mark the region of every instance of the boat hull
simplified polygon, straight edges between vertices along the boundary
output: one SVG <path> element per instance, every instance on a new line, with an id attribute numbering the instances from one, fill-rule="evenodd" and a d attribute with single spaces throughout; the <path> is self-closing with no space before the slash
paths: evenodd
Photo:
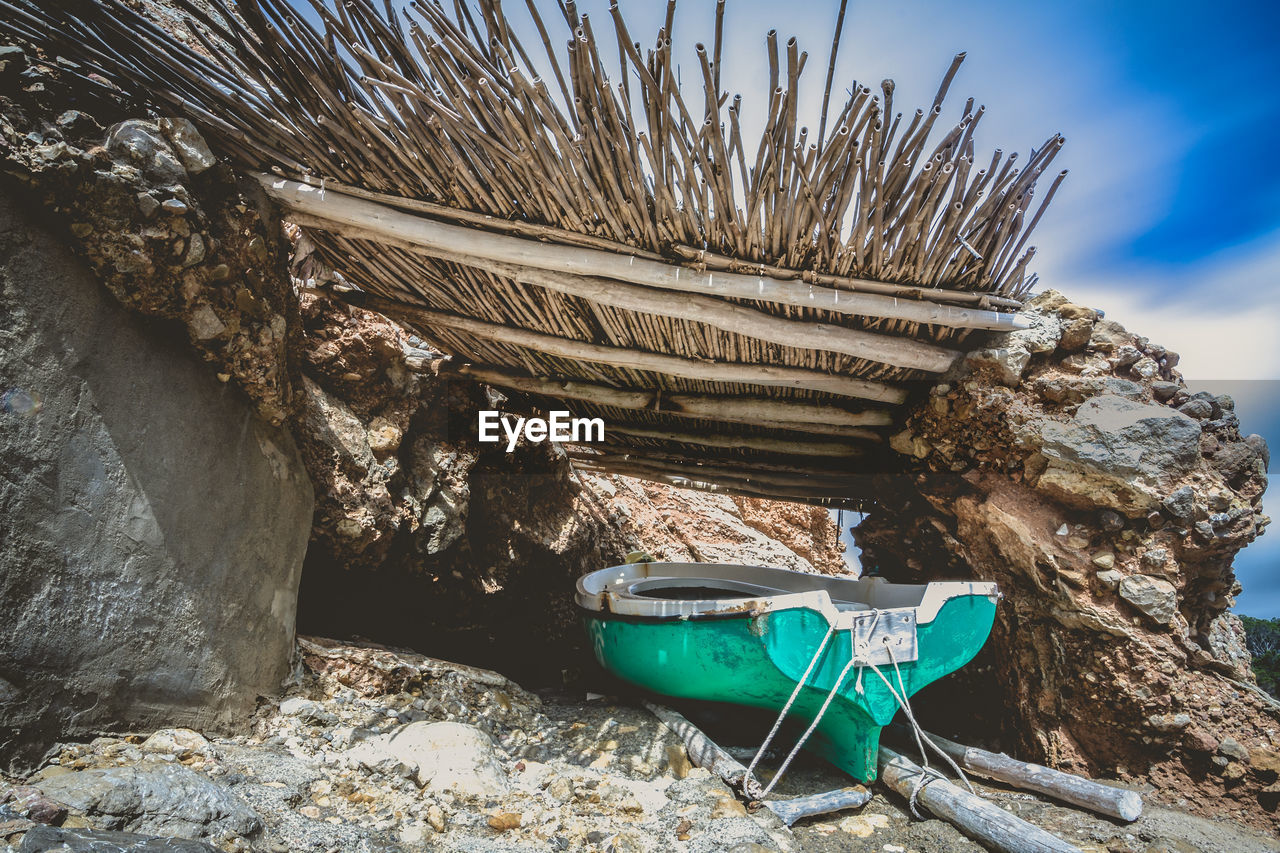
<path id="1" fill-rule="evenodd" d="M 781 711 L 808 667 L 831 625 L 825 615 L 806 606 L 758 613 L 720 614 L 679 619 L 649 619 L 591 612 L 584 618 L 596 657 L 603 666 L 635 686 L 668 696 L 739 704 Z M 899 706 L 888 686 L 870 667 L 856 666 L 840 677 L 853 652 L 851 631 L 834 631 L 793 705 L 790 716 L 812 722 L 834 687 L 841 682 L 807 746 L 863 783 L 875 780 L 880 729 L 893 719 Z M 917 659 L 878 668 L 896 689 L 900 680 L 907 696 L 969 662 L 982 647 L 994 622 L 995 596 L 976 594 L 948 598 L 930 621 L 916 626 Z"/>

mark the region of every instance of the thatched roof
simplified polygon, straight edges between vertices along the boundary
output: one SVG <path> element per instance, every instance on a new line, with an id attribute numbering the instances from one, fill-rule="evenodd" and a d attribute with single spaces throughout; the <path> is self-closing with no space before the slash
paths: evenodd
<path id="1" fill-rule="evenodd" d="M 407 323 L 452 358 L 444 368 L 510 390 L 517 406 L 555 407 L 606 419 L 607 447 L 575 453 L 579 465 L 752 493 L 826 500 L 863 497 L 850 474 L 875 470 L 887 429 L 912 384 L 943 372 L 988 329 L 1007 328 L 1031 284 L 1027 239 L 1062 177 L 1033 205 L 1034 187 L 1064 141 L 1054 135 L 1018 168 L 1013 155 L 978 156 L 973 133 L 984 111 L 968 99 L 957 121 L 934 128 L 963 53 L 956 57 L 929 107 L 896 114 L 891 80 L 874 90 L 855 83 L 832 102 L 837 27 L 817 128 L 806 127 L 797 110 L 806 54 L 771 31 L 765 38 L 769 77 L 766 125 L 751 137 L 740 121 L 741 98 L 724 90 L 721 67 L 724 0 L 716 3 L 709 46 L 697 45 L 698 68 L 676 69 L 672 52 L 673 2 L 651 48 L 634 41 L 617 6 L 600 36 L 571 0 L 544 19 L 532 1 L 509 18 L 498 0 L 414 3 L 399 14 L 365 0 L 309 0 L 323 27 L 314 29 L 286 0 L 172 1 L 184 14 L 186 31 L 161 28 L 119 0 L 83 0 L 52 11 L 24 0 L 0 0 L 1 29 L 60 53 L 166 112 L 191 118 L 219 151 L 259 180 L 307 234 L 324 263 L 361 291 L 354 299 Z"/>

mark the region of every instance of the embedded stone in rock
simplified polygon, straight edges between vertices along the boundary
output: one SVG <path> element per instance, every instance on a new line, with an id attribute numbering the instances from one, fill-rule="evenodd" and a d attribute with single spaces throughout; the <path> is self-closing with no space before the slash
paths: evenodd
<path id="1" fill-rule="evenodd" d="M 1182 486 L 1175 490 L 1162 501 L 1162 507 L 1173 517 L 1179 519 L 1185 519 L 1190 517 L 1194 511 L 1194 505 L 1195 495 L 1193 489 L 1189 486 Z"/>
<path id="2" fill-rule="evenodd" d="M 238 797 L 207 778 L 181 765 L 171 764 L 144 765 L 85 770 L 44 779 L 36 785 L 44 795 L 86 814 L 109 829 L 181 837 L 207 837 L 229 833 L 240 836 L 255 836 L 262 830 L 262 823 L 257 814 Z"/>
<path id="3" fill-rule="evenodd" d="M 1105 506 L 1134 517 L 1159 507 L 1160 498 L 1178 479 L 1193 471 L 1199 460 L 1200 425 L 1192 419 L 1162 406 L 1146 404 L 1109 394 L 1085 401 L 1069 423 L 1048 423 L 1043 427 L 1041 453 L 1046 465 L 1039 479 L 1039 487 L 1070 502 L 1089 507 Z"/>
<path id="4" fill-rule="evenodd" d="M 112 127 L 108 134 L 105 147 L 112 156 L 129 160 L 139 167 L 146 176 L 160 184 L 175 184 L 183 182 L 187 176 L 186 171 L 155 123 L 141 120 L 127 120 Z"/>
<path id="5" fill-rule="evenodd" d="M 62 828 L 43 826 L 27 831 L 16 853 L 44 853 L 48 851 L 59 851 L 63 853 L 219 853 L 218 848 L 201 841 L 120 832 Z"/>
<path id="6" fill-rule="evenodd" d="M 159 730 L 146 739 L 140 746 L 142 752 L 171 754 L 183 758 L 196 754 L 205 755 L 211 752 L 210 744 L 202 735 L 189 729 L 176 728 Z"/>
<path id="7" fill-rule="evenodd" d="M 192 122 L 184 118 L 166 118 L 160 120 L 159 127 L 173 147 L 174 151 L 188 173 L 198 175 L 214 165 L 216 159 L 205 141 Z"/>
<path id="8" fill-rule="evenodd" d="M 508 780 L 498 761 L 492 741 L 483 731 L 466 724 L 450 722 L 416 722 L 403 727 L 392 733 L 365 742 L 348 751 L 347 756 L 366 766 L 375 767 L 386 761 L 398 762 L 413 769 L 414 778 L 420 786 L 440 791 L 452 790 L 465 796 L 480 797 L 503 794 L 509 789 Z"/>
<path id="9" fill-rule="evenodd" d="M 1172 624 L 1177 613 L 1177 596 L 1175 587 L 1167 581 L 1146 575 L 1131 575 L 1121 580 L 1119 586 L 1119 595 L 1139 610 L 1161 624 Z"/>
<path id="10" fill-rule="evenodd" d="M 967 364 L 976 371 L 988 372 L 1001 384 L 1011 387 L 1016 386 L 1020 380 L 1030 361 L 1031 353 L 1022 343 L 1012 342 L 1007 346 L 985 349 L 970 353 L 966 359 Z"/>
<path id="11" fill-rule="evenodd" d="M 1114 321 L 1102 319 L 1098 321 L 1093 325 L 1088 344 L 1089 349 L 1107 352 L 1114 351 L 1122 347 L 1133 343 L 1133 336 L 1120 324 Z"/>

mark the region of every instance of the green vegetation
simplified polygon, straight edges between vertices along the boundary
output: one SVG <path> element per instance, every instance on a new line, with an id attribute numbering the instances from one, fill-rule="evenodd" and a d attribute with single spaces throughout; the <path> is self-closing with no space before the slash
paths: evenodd
<path id="1" fill-rule="evenodd" d="M 1247 616 L 1240 616 L 1246 635 L 1246 645 L 1253 658 L 1252 666 L 1259 686 L 1272 695 L 1280 696 L 1280 618 L 1260 619 Z"/>

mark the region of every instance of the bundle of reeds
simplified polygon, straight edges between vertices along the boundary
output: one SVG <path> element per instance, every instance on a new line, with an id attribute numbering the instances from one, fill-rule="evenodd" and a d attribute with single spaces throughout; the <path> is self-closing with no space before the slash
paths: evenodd
<path id="1" fill-rule="evenodd" d="M 671 451 L 754 465 L 791 464 L 800 477 L 805 456 L 782 449 L 797 437 L 812 455 L 812 441 L 867 441 L 890 417 L 865 403 L 900 404 L 906 383 L 946 370 L 975 329 L 1005 328 L 1032 283 L 1028 238 L 1065 173 L 1058 174 L 1037 205 L 1033 191 L 1064 141 L 1055 134 L 1018 168 L 1014 153 L 976 162 L 974 132 L 985 110 L 969 98 L 957 123 L 933 133 L 963 54 L 956 56 L 928 108 L 895 114 L 893 83 L 849 86 L 842 105 L 830 97 L 845 3 L 840 5 L 816 134 L 802 123 L 798 104 L 806 54 L 771 30 L 765 40 L 769 73 L 766 119 L 756 135 L 742 125 L 742 97 L 723 90 L 725 0 L 717 0 L 711 46 L 697 45 L 697 84 L 682 87 L 673 54 L 674 0 L 650 48 L 634 40 L 616 3 L 602 38 L 572 0 L 559 0 L 552 20 L 527 0 L 519 23 L 495 0 L 415 1 L 403 10 L 368 0 L 306 0 L 314 24 L 286 0 L 167 0 L 182 13 L 182 29 L 166 28 L 122 0 L 79 0 L 54 7 L 25 0 L 0 0 L 0 32 L 28 40 L 112 81 L 160 112 L 188 116 L 237 167 L 256 173 L 313 241 L 323 261 L 369 295 L 366 304 L 408 322 L 483 378 L 537 400 L 560 400 L 609 414 L 617 444 L 667 467 Z M 771 417 L 743 416 L 740 399 L 758 400 Z M 685 411 L 662 408 L 662 396 L 684 399 Z M 839 456 L 844 469 L 863 470 L 860 456 Z M 813 492 L 829 498 L 833 486 L 825 480 Z M 588 464 L 605 465 L 629 457 L 615 454 Z"/>

